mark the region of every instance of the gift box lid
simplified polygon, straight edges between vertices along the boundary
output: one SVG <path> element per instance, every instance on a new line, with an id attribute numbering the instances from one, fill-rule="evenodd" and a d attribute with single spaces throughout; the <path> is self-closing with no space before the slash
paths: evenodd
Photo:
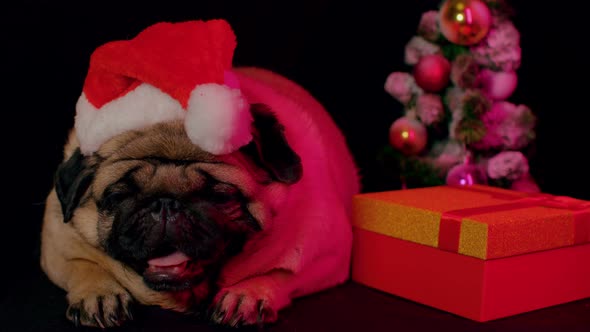
<path id="1" fill-rule="evenodd" d="M 464 186 L 442 186 L 357 194 L 353 199 L 353 226 L 405 240 L 482 259 L 493 259 L 590 242 L 590 202 L 569 197 L 544 194 L 531 194 L 482 185 Z"/>

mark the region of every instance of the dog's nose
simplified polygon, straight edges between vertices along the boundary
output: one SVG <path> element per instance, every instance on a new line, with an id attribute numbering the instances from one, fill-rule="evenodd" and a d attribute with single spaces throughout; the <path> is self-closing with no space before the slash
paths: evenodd
<path id="1" fill-rule="evenodd" d="M 152 210 L 151 214 L 153 219 L 159 222 L 164 221 L 162 222 L 172 221 L 176 220 L 181 213 L 181 203 L 175 199 L 167 198 L 160 198 L 152 203 Z"/>

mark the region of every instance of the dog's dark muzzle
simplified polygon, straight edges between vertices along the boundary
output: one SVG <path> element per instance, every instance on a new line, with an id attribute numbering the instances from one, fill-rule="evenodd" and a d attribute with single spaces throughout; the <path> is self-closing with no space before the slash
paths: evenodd
<path id="1" fill-rule="evenodd" d="M 155 224 L 153 229 L 154 233 L 149 235 L 156 238 L 164 236 L 164 238 L 173 244 L 179 242 L 180 239 L 185 238 L 178 232 L 186 229 L 188 225 L 184 225 L 187 223 L 194 222 L 190 216 L 190 212 L 186 211 L 182 204 L 178 200 L 171 198 L 158 198 L 149 207 L 149 213 L 144 216 L 145 222 Z"/>
<path id="2" fill-rule="evenodd" d="M 144 201 L 132 212 L 123 208 L 116 214 L 108 246 L 111 255 L 126 263 L 143 276 L 147 284 L 154 289 L 179 289 L 188 287 L 192 282 L 202 274 L 209 264 L 216 259 L 223 245 L 223 233 L 218 224 L 211 215 L 210 209 L 205 203 L 185 202 L 169 197 L 154 197 Z"/>

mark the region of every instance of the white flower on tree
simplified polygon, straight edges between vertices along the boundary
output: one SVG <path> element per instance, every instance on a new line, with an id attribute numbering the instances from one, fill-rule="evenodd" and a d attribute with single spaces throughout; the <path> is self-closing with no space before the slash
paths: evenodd
<path id="1" fill-rule="evenodd" d="M 500 179 L 504 178 L 510 180 L 516 180 L 529 173 L 529 165 L 525 156 L 520 151 L 503 151 L 488 160 L 487 171 L 489 178 L 494 179 Z"/>
<path id="2" fill-rule="evenodd" d="M 441 52 L 440 46 L 429 41 L 419 36 L 414 36 L 408 43 L 405 48 L 405 63 L 409 65 L 413 65 L 417 64 L 421 57 L 428 55 L 439 53 Z"/>

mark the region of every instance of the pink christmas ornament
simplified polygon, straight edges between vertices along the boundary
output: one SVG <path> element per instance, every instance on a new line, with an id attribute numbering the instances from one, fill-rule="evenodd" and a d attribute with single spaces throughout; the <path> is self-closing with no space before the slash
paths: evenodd
<path id="1" fill-rule="evenodd" d="M 447 174 L 446 180 L 446 184 L 451 185 L 465 186 L 469 186 L 475 184 L 487 184 L 487 177 L 484 170 L 476 165 L 472 164 L 458 164 L 451 168 Z"/>
<path id="2" fill-rule="evenodd" d="M 491 99 L 497 101 L 506 99 L 512 95 L 517 86 L 517 74 L 513 71 L 503 71 L 497 72 L 486 68 L 481 71 L 478 76 L 478 83 L 483 93 Z"/>
<path id="3" fill-rule="evenodd" d="M 447 86 L 450 78 L 451 64 L 443 55 L 438 54 L 424 55 L 414 67 L 414 71 L 413 72 L 416 83 L 419 87 L 428 92 L 438 92 Z"/>
<path id="4" fill-rule="evenodd" d="M 425 147 L 427 143 L 427 132 L 425 126 L 420 121 L 406 117 L 401 117 L 393 122 L 392 126 L 390 127 L 389 136 L 390 144 L 401 152 L 406 155 L 415 155 L 420 153 Z"/>

